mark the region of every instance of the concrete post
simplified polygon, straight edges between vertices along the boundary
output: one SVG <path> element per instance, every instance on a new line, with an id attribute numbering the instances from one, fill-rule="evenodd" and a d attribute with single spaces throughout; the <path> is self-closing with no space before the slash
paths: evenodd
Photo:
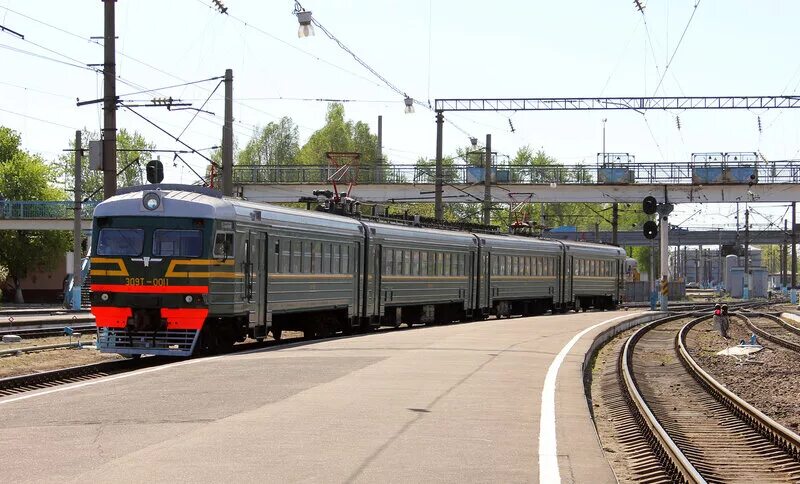
<path id="1" fill-rule="evenodd" d="M 108 199 L 116 194 L 117 182 L 116 140 L 116 106 L 117 102 L 116 89 L 115 46 L 115 6 L 116 0 L 104 0 L 104 65 L 103 69 L 104 85 L 104 120 L 102 145 L 103 161 L 102 167 L 103 175 L 104 199 Z"/>
<path id="2" fill-rule="evenodd" d="M 743 299 L 748 301 L 749 297 L 750 280 L 749 247 L 749 209 L 746 209 L 745 214 L 745 231 L 744 254 L 744 269 L 743 292 Z"/>
<path id="3" fill-rule="evenodd" d="M 484 189 L 483 212 L 483 224 L 487 226 L 491 224 L 491 163 L 492 159 L 491 134 L 486 134 L 486 144 L 485 148 L 486 150 L 484 164 Z"/>
<path id="4" fill-rule="evenodd" d="M 442 111 L 437 111 L 436 116 L 437 131 L 436 148 L 435 182 L 435 218 L 439 221 L 443 220 L 443 169 L 442 165 L 443 161 L 443 130 L 444 116 Z"/>
<path id="5" fill-rule="evenodd" d="M 377 159 L 375 162 L 375 169 L 374 171 L 375 175 L 374 182 L 377 183 L 385 181 L 381 175 L 380 171 L 384 169 L 383 163 L 382 144 L 383 135 L 382 124 L 382 117 L 381 115 L 378 116 L 377 133 Z"/>
<path id="6" fill-rule="evenodd" d="M 669 246 L 669 242 L 668 238 L 669 230 L 668 214 L 660 215 L 660 225 L 659 229 L 660 235 L 660 270 L 662 286 L 664 282 L 669 282 L 669 254 L 668 250 Z M 663 294 L 663 290 L 662 290 L 659 298 L 661 307 L 661 311 L 668 311 L 668 294 Z"/>
<path id="7" fill-rule="evenodd" d="M 81 288 L 82 284 L 81 263 L 81 235 L 82 177 L 82 146 L 81 131 L 77 129 L 75 140 L 75 166 L 74 173 L 75 177 L 74 186 L 74 219 L 73 234 L 74 238 L 73 247 L 73 287 L 71 295 L 71 310 L 81 310 Z"/>
<path id="8" fill-rule="evenodd" d="M 226 69 L 224 79 L 225 102 L 224 103 L 224 118 L 222 142 L 222 181 L 223 195 L 232 197 L 233 193 L 232 167 L 233 169 L 233 129 L 232 125 L 233 121 L 232 106 L 232 84 L 233 78 L 232 73 L 232 69 Z"/>
<path id="9" fill-rule="evenodd" d="M 796 286 L 797 282 L 796 278 L 797 268 L 797 252 L 796 247 L 797 247 L 796 214 L 796 202 L 792 202 L 792 218 L 791 247 L 791 283 L 790 300 L 792 304 L 797 304 L 797 297 Z"/>

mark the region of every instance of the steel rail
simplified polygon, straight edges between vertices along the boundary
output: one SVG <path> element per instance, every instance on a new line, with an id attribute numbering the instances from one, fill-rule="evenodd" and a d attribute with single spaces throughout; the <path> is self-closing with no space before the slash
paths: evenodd
<path id="1" fill-rule="evenodd" d="M 686 482 L 706 483 L 706 481 L 662 426 L 645 401 L 639 390 L 633 371 L 633 349 L 635 345 L 644 334 L 658 325 L 686 317 L 686 314 L 668 317 L 654 321 L 637 330 L 626 342 L 618 363 L 621 367 L 623 379 L 629 400 L 636 415 L 640 430 L 648 434 L 652 449 L 671 479 Z M 709 316 L 702 316 L 695 321 L 704 320 Z"/>
<path id="2" fill-rule="evenodd" d="M 684 365 L 704 388 L 721 403 L 731 410 L 734 414 L 763 436 L 797 460 L 800 460 L 800 436 L 789 430 L 729 390 L 710 375 L 692 358 L 686 346 L 686 336 L 692 327 L 710 316 L 706 316 L 689 322 L 682 328 L 676 336 L 676 347 Z"/>
<path id="3" fill-rule="evenodd" d="M 747 327 L 753 332 L 759 336 L 774 343 L 794 351 L 800 353 L 800 344 L 784 339 L 761 328 L 754 324 L 749 318 L 742 314 L 737 314 L 737 316 L 743 319 Z M 773 320 L 786 329 L 791 332 L 800 335 L 800 330 L 786 323 L 778 317 L 764 313 L 753 313 L 752 315 Z"/>

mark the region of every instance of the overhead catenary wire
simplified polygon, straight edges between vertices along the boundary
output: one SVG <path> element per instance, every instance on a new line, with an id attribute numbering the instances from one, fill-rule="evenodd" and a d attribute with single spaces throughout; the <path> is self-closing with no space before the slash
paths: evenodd
<path id="1" fill-rule="evenodd" d="M 93 71 L 102 74 L 104 70 L 88 66 L 76 59 L 72 59 L 78 62 L 78 64 L 72 64 L 68 62 L 10 46 L 6 46 L 6 48 L 37 57 L 89 71 Z M 84 37 L 54 25 L 37 19 L 6 7 L 0 7 L 36 22 L 76 38 L 83 40 L 88 40 Z M 157 67 L 128 55 L 121 51 L 117 50 L 118 54 L 124 57 L 184 83 L 188 81 Z M 150 89 L 117 75 L 117 81 L 143 92 L 155 92 L 163 96 L 159 89 L 164 89 L 166 88 Z M 280 117 L 255 107 L 247 105 L 236 100 L 233 100 L 236 104 L 251 110 L 265 114 L 276 119 L 280 119 Z M 52 49 L 30 42 L 38 47 L 66 58 L 71 59 L 71 57 Z M 221 126 L 221 124 L 210 119 L 206 116 L 201 115 L 200 118 L 217 126 Z M 89 42 L 102 47 L 103 44 L 94 39 L 88 39 Z M 235 124 L 246 125 L 240 120 L 235 120 Z M 198 86 L 197 87 L 210 93 L 210 90 Z M 240 135 L 246 136 L 250 135 L 239 132 Z M 256 125 L 252 124 L 252 129 L 256 129 Z M 305 129 L 311 129 L 306 127 L 297 125 Z M 190 81 L 196 83 L 201 81 Z M 1 43 L 0 47 L 4 47 Z"/>
<path id="2" fill-rule="evenodd" d="M 673 61 L 691 23 L 696 13 L 701 0 L 697 0 L 693 7 L 692 13 L 689 19 L 669 60 L 665 66 L 664 70 L 654 91 L 653 96 L 655 96 L 660 88 L 666 74 Z"/>

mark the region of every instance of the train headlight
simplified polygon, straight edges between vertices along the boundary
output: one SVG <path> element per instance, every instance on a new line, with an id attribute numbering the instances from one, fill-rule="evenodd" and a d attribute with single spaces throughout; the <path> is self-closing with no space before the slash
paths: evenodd
<path id="1" fill-rule="evenodd" d="M 153 192 L 149 192 L 144 195 L 142 201 L 144 207 L 148 210 L 155 210 L 159 208 L 161 203 L 160 197 L 157 193 Z"/>
<path id="2" fill-rule="evenodd" d="M 192 303 L 194 299 L 193 300 L 193 296 L 189 295 L 186 295 L 184 299 L 186 303 Z"/>
<path id="3" fill-rule="evenodd" d="M 107 302 L 109 299 L 109 294 L 105 293 L 103 293 L 102 295 L 101 293 L 100 299 L 105 302 Z"/>

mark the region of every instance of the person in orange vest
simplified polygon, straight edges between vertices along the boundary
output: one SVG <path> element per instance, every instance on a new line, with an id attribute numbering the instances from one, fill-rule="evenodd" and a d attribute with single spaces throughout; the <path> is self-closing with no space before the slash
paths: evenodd
<path id="1" fill-rule="evenodd" d="M 728 305 L 724 303 L 721 307 L 721 333 L 724 338 L 729 339 L 728 332 L 730 322 L 730 317 L 728 313 Z"/>
<path id="2" fill-rule="evenodd" d="M 719 332 L 724 337 L 722 321 L 722 309 L 720 304 L 716 304 L 714 309 L 713 316 L 713 322 L 714 330 Z"/>

